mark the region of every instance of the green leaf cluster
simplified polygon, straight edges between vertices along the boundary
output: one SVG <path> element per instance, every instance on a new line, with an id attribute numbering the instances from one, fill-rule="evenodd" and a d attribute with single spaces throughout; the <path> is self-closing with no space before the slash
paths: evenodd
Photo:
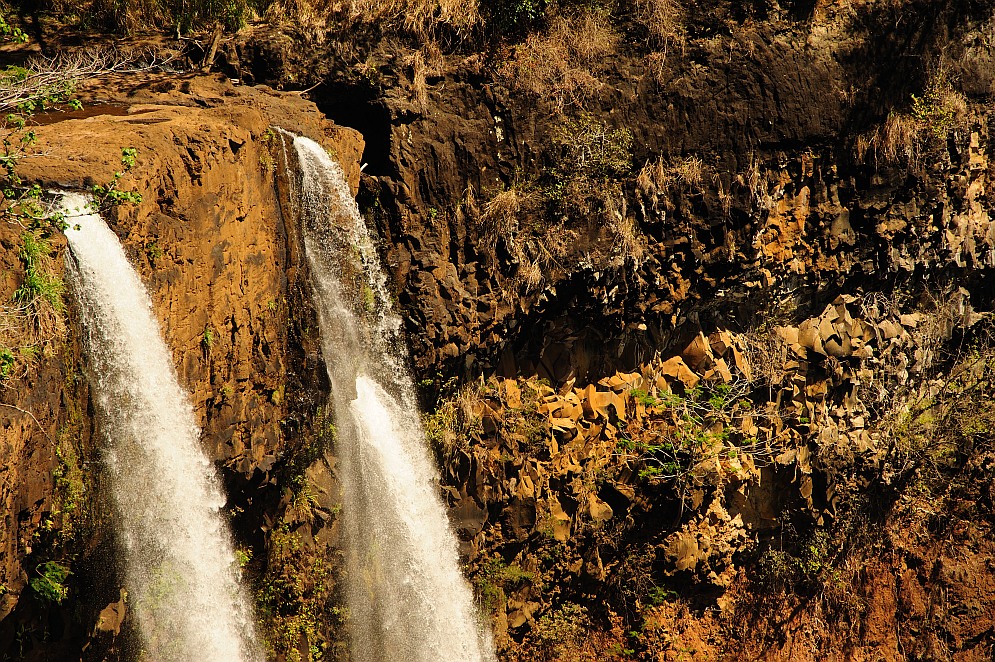
<path id="1" fill-rule="evenodd" d="M 68 588 L 65 583 L 71 574 L 69 568 L 55 561 L 49 561 L 39 565 L 36 569 L 37 576 L 29 580 L 29 585 L 33 592 L 44 602 L 59 604 L 68 596 Z"/>

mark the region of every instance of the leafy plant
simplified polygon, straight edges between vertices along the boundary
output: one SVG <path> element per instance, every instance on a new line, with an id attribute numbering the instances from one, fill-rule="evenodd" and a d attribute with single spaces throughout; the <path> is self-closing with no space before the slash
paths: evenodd
<path id="1" fill-rule="evenodd" d="M 546 0 L 495 0 L 485 4 L 485 14 L 487 23 L 491 29 L 500 34 L 514 37 L 522 35 L 535 26 L 544 15 L 544 11 L 547 4 Z"/>
<path id="2" fill-rule="evenodd" d="M 99 209 L 116 206 L 126 203 L 140 203 L 143 195 L 134 191 L 124 191 L 119 188 L 120 182 L 125 173 L 135 167 L 137 156 L 137 150 L 132 147 L 126 147 L 122 149 L 121 163 L 124 169 L 114 173 L 110 182 L 105 185 L 95 185 L 90 188 L 94 198 L 94 208 Z"/>
<path id="3" fill-rule="evenodd" d="M 10 348 L 2 347 L 4 348 L 0 348 L 0 379 L 7 379 L 10 375 L 16 361 L 16 358 L 13 352 Z"/>
<path id="4" fill-rule="evenodd" d="M 37 306 L 39 301 L 45 301 L 57 311 L 61 310 L 63 306 L 62 296 L 64 289 L 64 283 L 60 277 L 42 270 L 41 261 L 51 250 L 50 244 L 46 238 L 37 232 L 30 231 L 22 234 L 22 245 L 19 253 L 19 257 L 25 269 L 24 278 L 21 285 L 14 291 L 13 298 L 15 302 L 29 306 Z"/>
<path id="5" fill-rule="evenodd" d="M 67 567 L 55 561 L 49 561 L 39 565 L 36 569 L 37 576 L 32 578 L 29 582 L 29 586 L 39 598 L 46 602 L 60 604 L 68 595 L 68 588 L 65 583 L 71 573 Z"/>
<path id="6" fill-rule="evenodd" d="M 146 243 L 144 247 L 146 256 L 153 265 L 154 266 L 159 259 L 163 256 L 163 251 L 155 239 Z"/>
<path id="7" fill-rule="evenodd" d="M 517 564 L 507 564 L 502 557 L 495 557 L 488 560 L 482 567 L 474 578 L 474 585 L 476 593 L 482 605 L 489 610 L 494 610 L 505 601 L 507 592 L 535 582 L 536 578 L 534 573 L 524 570 Z"/>
<path id="8" fill-rule="evenodd" d="M 286 523 L 282 523 L 271 532 L 266 559 L 266 569 L 256 593 L 257 604 L 264 621 L 268 641 L 278 654 L 286 655 L 288 659 L 302 659 L 300 648 L 303 641 L 308 643 L 304 650 L 312 662 L 323 659 L 327 641 L 324 622 L 329 616 L 341 618 L 343 614 L 335 607 L 328 606 L 332 596 L 332 569 L 323 555 L 309 548 L 302 536 L 294 531 Z"/>

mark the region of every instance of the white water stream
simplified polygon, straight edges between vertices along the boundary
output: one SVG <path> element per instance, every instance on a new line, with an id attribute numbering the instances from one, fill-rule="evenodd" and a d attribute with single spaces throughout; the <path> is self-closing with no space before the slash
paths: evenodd
<path id="1" fill-rule="evenodd" d="M 437 475 L 425 442 L 398 315 L 394 312 L 376 250 L 340 168 L 316 142 L 282 132 L 286 153 L 297 161 L 293 200 L 302 226 L 305 248 L 315 290 L 324 358 L 331 385 L 338 432 L 335 446 L 343 489 L 343 523 L 346 536 L 347 588 L 352 662 L 485 662 L 495 660 L 489 634 L 479 624 L 471 590 L 459 569 L 457 543 L 438 492 Z"/>
<path id="2" fill-rule="evenodd" d="M 253 634 L 252 613 L 240 584 L 230 534 L 220 511 L 225 500 L 217 475 L 200 446 L 200 434 L 189 399 L 177 381 L 172 355 L 163 340 L 146 289 L 130 264 L 118 239 L 98 215 L 87 211 L 88 198 L 67 192 L 60 201 L 71 227 L 65 231 L 72 251 L 67 261 L 72 288 L 78 300 L 86 332 L 91 384 L 118 521 L 118 531 L 124 556 L 125 582 L 140 631 L 144 653 L 138 658 L 155 662 L 175 661 L 246 662 L 262 659 Z"/>

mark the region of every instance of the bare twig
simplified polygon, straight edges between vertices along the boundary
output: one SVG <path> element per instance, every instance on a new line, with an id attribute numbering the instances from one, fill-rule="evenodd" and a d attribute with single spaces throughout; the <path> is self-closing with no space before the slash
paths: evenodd
<path id="1" fill-rule="evenodd" d="M 4 407 L 15 410 L 21 413 L 28 415 L 36 424 L 45 437 L 54 445 L 55 441 L 49 434 L 34 415 L 33 413 L 17 406 L 4 403 L 0 403 L 0 407 Z"/>

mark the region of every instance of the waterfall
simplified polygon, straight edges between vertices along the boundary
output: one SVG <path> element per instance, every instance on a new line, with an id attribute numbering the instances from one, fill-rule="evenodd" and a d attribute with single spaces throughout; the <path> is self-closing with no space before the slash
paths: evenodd
<path id="1" fill-rule="evenodd" d="M 146 289 L 128 261 L 120 241 L 99 216 L 88 209 L 88 198 L 67 192 L 59 202 L 70 226 L 65 232 L 71 249 L 66 265 L 86 331 L 90 380 L 118 522 L 129 602 L 136 616 L 146 660 L 175 661 L 247 662 L 261 659 L 253 634 L 251 609 L 241 588 L 230 535 L 220 510 L 225 501 L 215 470 L 200 447 L 200 434 L 189 399 L 178 383 L 171 354 L 163 340 Z"/>
<path id="2" fill-rule="evenodd" d="M 340 168 L 316 142 L 282 132 L 285 151 L 290 140 L 298 165 L 292 198 L 301 223 L 304 246 L 314 286 L 323 350 L 337 423 L 336 451 L 343 490 L 343 528 L 345 533 L 346 581 L 353 662 L 480 662 L 494 660 L 490 638 L 478 622 L 472 593 L 459 568 L 458 547 L 438 491 L 437 473 L 425 443 L 412 379 L 409 373 L 400 317 L 394 312 L 376 250 Z"/>

